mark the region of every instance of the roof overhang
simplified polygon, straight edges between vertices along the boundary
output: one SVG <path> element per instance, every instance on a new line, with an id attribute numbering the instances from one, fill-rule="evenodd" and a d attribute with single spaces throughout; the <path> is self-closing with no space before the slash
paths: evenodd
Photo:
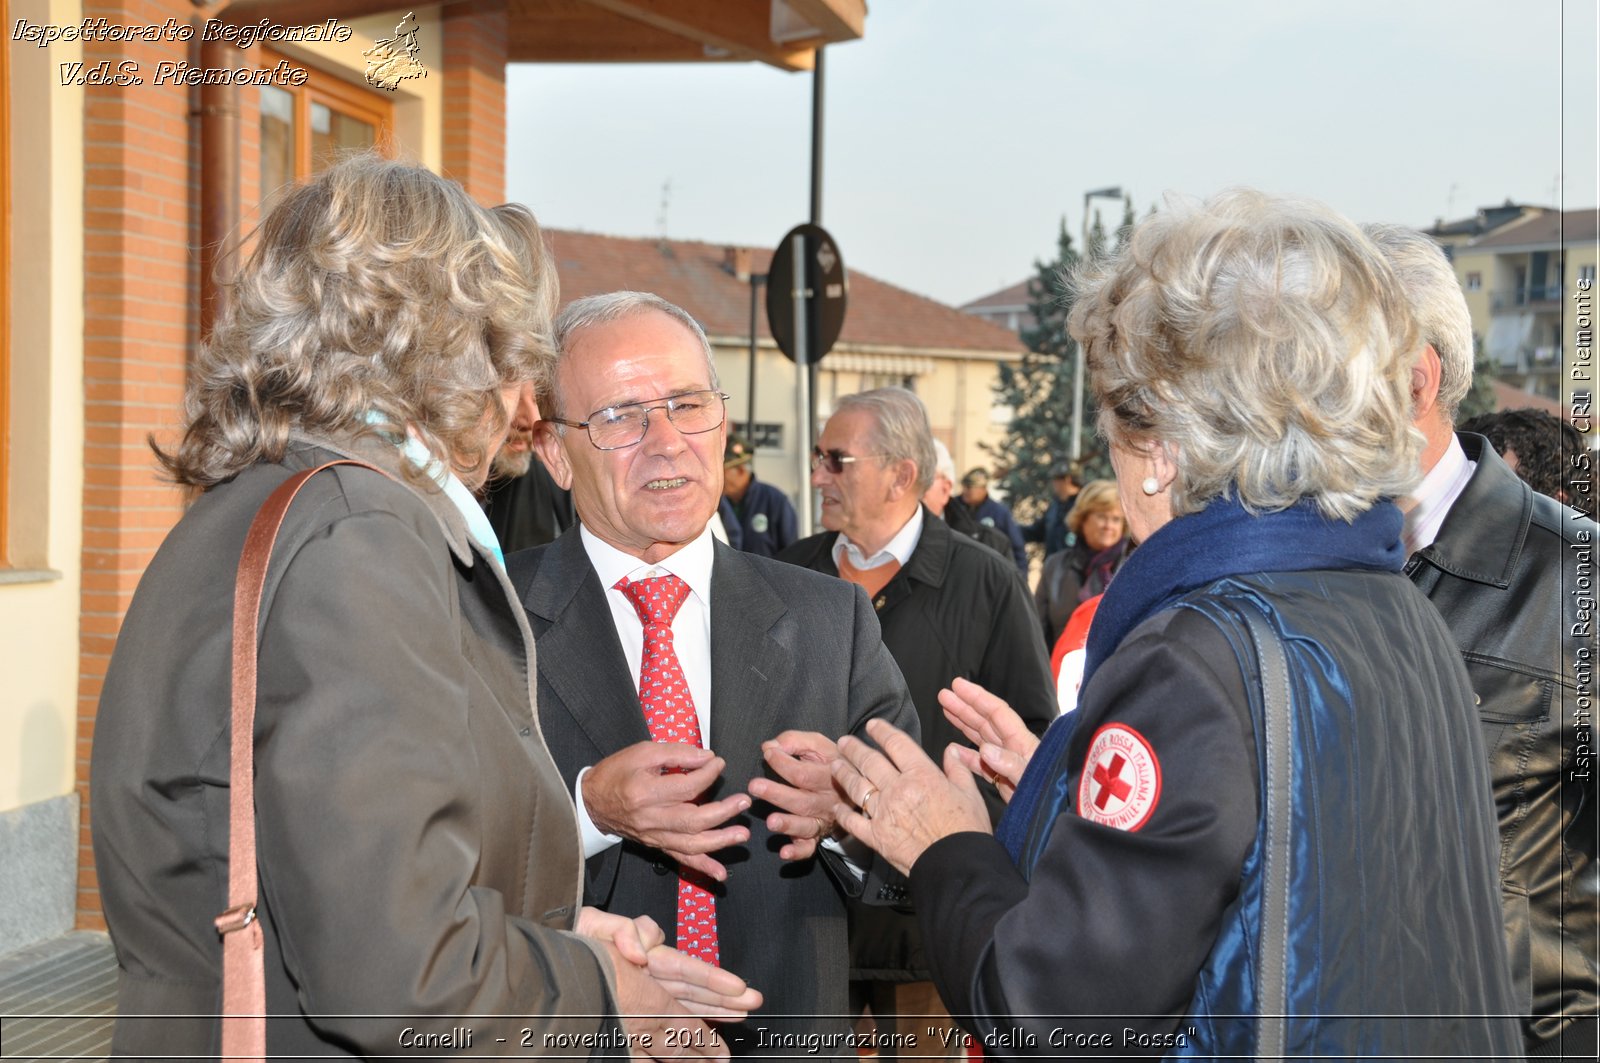
<path id="1" fill-rule="evenodd" d="M 863 37 L 867 0 L 506 0 L 508 19 L 508 61 L 514 62 L 571 63 L 702 62 L 763 62 L 790 72 L 813 69 L 816 48 Z M 264 19 L 283 25 L 319 23 L 329 18 L 350 19 L 432 5 L 396 3 L 392 0 L 237 0 L 201 6 L 201 14 L 243 24 Z M 441 9 L 469 0 L 444 0 Z"/>

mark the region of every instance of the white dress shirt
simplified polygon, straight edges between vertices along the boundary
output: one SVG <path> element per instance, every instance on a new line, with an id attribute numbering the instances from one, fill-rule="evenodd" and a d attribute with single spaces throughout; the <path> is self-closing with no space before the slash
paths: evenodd
<path id="1" fill-rule="evenodd" d="M 601 582 L 634 686 L 638 690 L 643 659 L 643 624 L 632 601 L 614 585 L 625 576 L 631 581 L 668 574 L 676 575 L 688 585 L 689 591 L 672 624 L 673 644 L 693 700 L 704 745 L 712 747 L 711 717 L 710 591 L 713 561 L 713 536 L 709 529 L 657 564 L 648 564 L 602 541 L 585 526 L 580 526 L 580 541 Z M 575 802 L 586 859 L 621 841 L 620 837 L 602 832 L 591 820 L 581 794 L 586 767 L 576 779 Z"/>
<path id="2" fill-rule="evenodd" d="M 846 534 L 840 533 L 832 548 L 832 557 L 837 568 L 841 556 L 848 555 L 850 564 L 859 570 L 866 570 L 878 567 L 892 560 L 897 562 L 903 567 L 909 560 L 919 543 L 924 519 L 923 508 L 919 505 L 904 526 L 878 551 L 870 557 L 865 556 L 860 546 L 850 540 Z"/>
<path id="3" fill-rule="evenodd" d="M 1476 464 L 1467 458 L 1458 438 L 1452 435 L 1446 451 L 1409 497 L 1412 507 L 1405 515 L 1403 538 L 1408 557 L 1432 544 L 1436 539 L 1443 522 L 1475 471 Z"/>

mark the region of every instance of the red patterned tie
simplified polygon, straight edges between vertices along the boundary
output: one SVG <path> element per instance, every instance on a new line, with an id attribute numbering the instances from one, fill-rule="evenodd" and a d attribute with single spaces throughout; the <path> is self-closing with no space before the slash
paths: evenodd
<path id="1" fill-rule="evenodd" d="M 643 625 L 644 639 L 639 691 L 647 726 L 653 741 L 702 746 L 703 742 L 693 700 L 673 644 L 672 622 L 690 589 L 680 577 L 670 574 L 631 582 L 625 577 L 615 585 L 633 604 Z M 680 874 L 678 897 L 676 948 L 713 964 L 718 964 L 718 946 L 714 897 L 706 889 Z"/>

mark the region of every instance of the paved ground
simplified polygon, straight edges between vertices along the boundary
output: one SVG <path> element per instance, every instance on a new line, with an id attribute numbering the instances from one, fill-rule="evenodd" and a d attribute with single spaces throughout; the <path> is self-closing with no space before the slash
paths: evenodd
<path id="1" fill-rule="evenodd" d="M 100 932 L 78 931 L 0 957 L 0 1059 L 103 1060 L 109 1053 L 112 1023 L 115 1010 L 115 959 L 108 936 Z"/>

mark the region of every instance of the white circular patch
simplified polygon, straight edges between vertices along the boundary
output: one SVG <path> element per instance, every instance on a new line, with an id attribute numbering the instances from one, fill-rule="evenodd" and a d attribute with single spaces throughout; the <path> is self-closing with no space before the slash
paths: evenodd
<path id="1" fill-rule="evenodd" d="M 761 534 L 768 531 L 770 524 L 767 514 L 754 514 L 751 520 L 751 528 L 754 533 Z"/>
<path id="2" fill-rule="evenodd" d="M 1118 829 L 1136 831 L 1146 823 L 1156 808 L 1161 790 L 1161 773 L 1158 760 L 1150 744 L 1139 732 L 1123 724 L 1113 723 L 1101 727 L 1092 738 L 1081 776 L 1078 794 L 1078 811 L 1085 819 Z"/>

